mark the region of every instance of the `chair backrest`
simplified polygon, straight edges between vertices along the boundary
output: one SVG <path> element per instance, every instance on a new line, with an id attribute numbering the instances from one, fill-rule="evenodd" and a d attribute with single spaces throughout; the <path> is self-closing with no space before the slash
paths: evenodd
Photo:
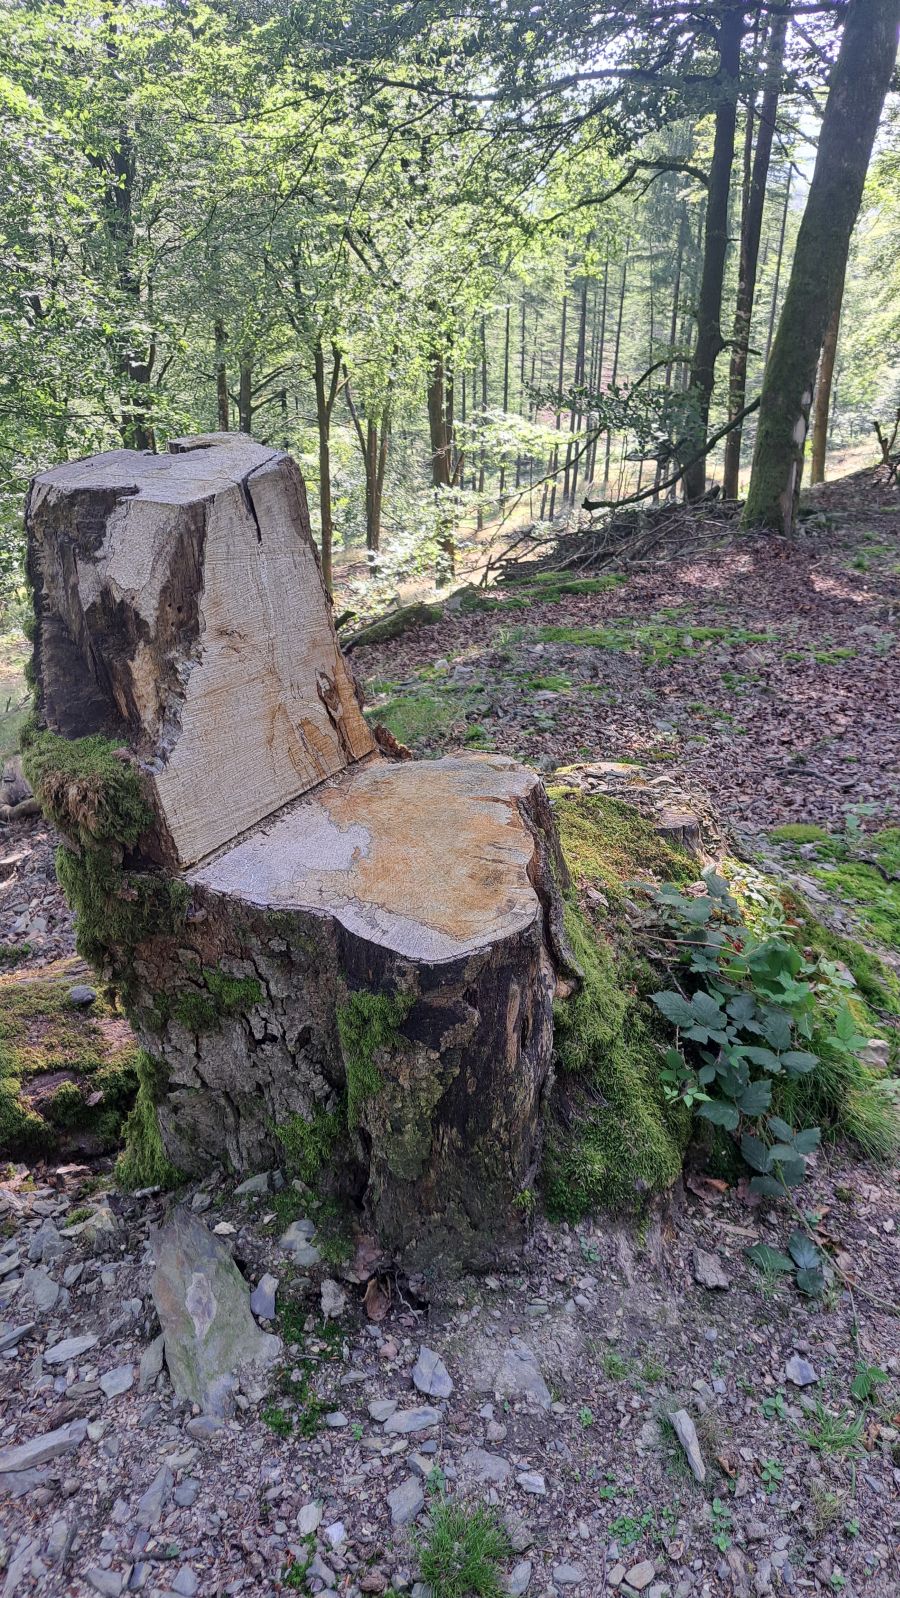
<path id="1" fill-rule="evenodd" d="M 337 641 L 310 527 L 303 479 L 292 458 L 235 433 L 172 441 L 167 455 L 118 450 L 53 468 L 34 479 L 28 501 L 29 573 L 35 593 L 38 713 L 49 728 L 71 738 L 100 733 L 129 744 L 150 779 L 159 820 L 159 856 L 181 868 L 203 858 L 374 748 Z"/>

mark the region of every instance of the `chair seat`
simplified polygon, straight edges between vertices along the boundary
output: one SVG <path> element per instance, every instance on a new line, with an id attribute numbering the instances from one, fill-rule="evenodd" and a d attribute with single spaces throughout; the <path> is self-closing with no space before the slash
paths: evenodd
<path id="1" fill-rule="evenodd" d="M 539 783 L 534 772 L 502 756 L 474 755 L 395 764 L 377 759 L 352 766 L 189 873 L 187 882 L 272 911 L 302 911 L 332 916 L 350 932 L 406 957 L 433 963 L 459 959 L 532 927 L 541 918 L 541 906 L 529 875 L 536 843 L 520 807 Z"/>

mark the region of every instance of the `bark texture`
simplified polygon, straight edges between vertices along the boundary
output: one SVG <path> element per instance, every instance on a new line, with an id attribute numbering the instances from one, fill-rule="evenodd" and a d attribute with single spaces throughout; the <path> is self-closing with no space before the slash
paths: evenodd
<path id="1" fill-rule="evenodd" d="M 752 472 L 744 516 L 745 524 L 790 534 L 796 517 L 816 367 L 828 325 L 838 302 L 850 242 L 884 99 L 896 59 L 900 0 L 851 0 L 826 102 L 813 177 L 799 233 L 788 286 L 763 385 Z"/>
<path id="2" fill-rule="evenodd" d="M 33 486 L 29 504 L 30 570 L 35 593 L 39 717 L 46 730 L 33 736 L 28 768 L 44 806 L 64 834 L 60 877 L 76 911 L 80 947 L 121 995 L 150 1063 L 143 1086 L 169 1162 L 193 1173 L 219 1162 L 249 1173 L 289 1152 L 304 1177 L 361 1204 L 388 1246 L 416 1265 L 487 1262 L 522 1236 L 520 1197 L 539 1162 L 543 1101 L 551 1075 L 554 996 L 560 971 L 569 972 L 559 893 L 566 877 L 546 796 L 534 773 L 498 755 L 393 763 L 378 757 L 340 653 L 308 526 L 302 480 L 290 459 L 234 433 L 181 442 L 170 457 L 140 457 L 120 451 L 45 473 Z"/>

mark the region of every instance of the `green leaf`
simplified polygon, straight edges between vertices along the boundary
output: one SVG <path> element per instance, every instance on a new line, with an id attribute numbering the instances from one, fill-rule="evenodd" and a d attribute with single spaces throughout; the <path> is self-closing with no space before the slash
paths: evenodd
<path id="1" fill-rule="evenodd" d="M 691 1025 L 694 1019 L 692 1007 L 682 996 L 673 991 L 662 991 L 651 995 L 652 1001 L 667 1019 L 678 1027 L 687 1027 Z"/>
<path id="2" fill-rule="evenodd" d="M 743 1134 L 741 1141 L 741 1152 L 744 1159 L 754 1170 L 764 1173 L 769 1172 L 770 1162 L 769 1150 L 760 1138 L 749 1134 Z"/>
<path id="3" fill-rule="evenodd" d="M 796 1228 L 788 1240 L 788 1249 L 792 1258 L 799 1269 L 815 1269 L 821 1267 L 821 1255 L 817 1247 L 802 1229 Z"/>
<path id="4" fill-rule="evenodd" d="M 691 1005 L 695 1021 L 701 1025 L 710 1028 L 724 1028 L 726 1021 L 719 1002 L 707 993 L 700 991 L 692 998 Z"/>
<path id="5" fill-rule="evenodd" d="M 791 1259 L 781 1251 L 765 1243 L 760 1242 L 750 1246 L 746 1251 L 748 1258 L 763 1271 L 769 1272 L 790 1273 L 794 1269 Z"/>
<path id="6" fill-rule="evenodd" d="M 805 1180 L 806 1174 L 806 1164 L 804 1159 L 800 1157 L 788 1159 L 782 1159 L 777 1162 L 779 1174 L 786 1185 L 790 1187 L 797 1186 Z"/>
<path id="7" fill-rule="evenodd" d="M 777 1050 L 781 1051 L 789 1048 L 791 1040 L 791 1022 L 789 1016 L 773 1007 L 768 1007 L 761 1021 L 761 1031 L 769 1043 Z"/>
<path id="8" fill-rule="evenodd" d="M 791 1076 L 799 1076 L 809 1074 L 819 1064 L 819 1057 L 807 1051 L 790 1050 L 781 1055 L 781 1061 Z"/>
<path id="9" fill-rule="evenodd" d="M 821 1129 L 817 1127 L 811 1127 L 803 1130 L 796 1135 L 793 1145 L 795 1153 L 806 1156 L 810 1154 L 821 1144 Z"/>
<path id="10" fill-rule="evenodd" d="M 750 1184 L 750 1191 L 755 1194 L 771 1197 L 780 1198 L 784 1197 L 784 1185 L 775 1178 L 769 1175 L 763 1174 L 752 1178 Z"/>
<path id="11" fill-rule="evenodd" d="M 744 1023 L 752 1019 L 756 1013 L 756 1002 L 752 994 L 744 992 L 738 994 L 728 1002 L 727 1007 L 728 1014 L 737 1022 Z"/>
<path id="12" fill-rule="evenodd" d="M 776 1073 L 780 1070 L 780 1057 L 771 1050 L 756 1046 L 741 1047 L 740 1051 L 744 1058 L 761 1067 Z"/>
<path id="13" fill-rule="evenodd" d="M 721 1126 L 729 1130 L 735 1130 L 739 1123 L 739 1111 L 733 1106 L 717 1100 L 712 1100 L 700 1105 L 697 1114 L 715 1125 Z"/>
<path id="14" fill-rule="evenodd" d="M 738 1101 L 741 1110 L 747 1115 L 756 1116 L 763 1114 L 770 1106 L 772 1094 L 772 1084 L 767 1080 L 760 1080 L 749 1084 L 740 1097 Z"/>
<path id="15" fill-rule="evenodd" d="M 767 1123 L 770 1130 L 775 1137 L 781 1141 L 786 1142 L 793 1142 L 794 1132 L 793 1128 L 785 1121 L 781 1118 L 776 1116 L 770 1116 Z"/>
<path id="16" fill-rule="evenodd" d="M 819 1297 L 823 1293 L 825 1284 L 824 1274 L 820 1268 L 804 1268 L 797 1271 L 796 1278 L 797 1287 L 804 1294 L 811 1297 Z"/>

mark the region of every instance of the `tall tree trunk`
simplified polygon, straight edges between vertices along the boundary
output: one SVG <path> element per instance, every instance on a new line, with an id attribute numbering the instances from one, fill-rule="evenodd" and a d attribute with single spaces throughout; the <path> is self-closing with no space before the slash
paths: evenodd
<path id="1" fill-rule="evenodd" d="M 510 321 L 511 313 L 509 304 L 507 304 L 505 314 L 503 375 L 502 394 L 502 406 L 504 413 L 508 413 L 509 405 L 510 340 Z M 501 463 L 499 478 L 499 494 L 502 500 L 505 482 L 505 470 Z"/>
<path id="2" fill-rule="evenodd" d="M 614 387 L 617 381 L 626 291 L 629 248 L 630 241 L 626 240 L 625 252 L 623 263 L 613 361 L 609 387 Z M 608 497 L 611 451 L 611 429 L 607 426 L 605 456 L 604 479 L 606 497 Z"/>
<path id="3" fill-rule="evenodd" d="M 774 336 L 777 312 L 780 281 L 783 260 L 793 172 L 793 164 L 789 162 L 781 217 L 775 271 L 769 317 L 764 366 L 767 368 Z"/>
<path id="4" fill-rule="evenodd" d="M 564 379 L 567 323 L 567 295 L 563 295 L 557 381 L 557 405 L 555 425 L 557 432 L 561 431 L 561 411 L 562 391 Z M 559 465 L 559 447 L 557 443 L 552 452 L 550 469 L 552 474 L 552 483 L 550 495 L 549 516 L 552 521 L 554 515 L 557 486 L 556 475 Z"/>
<path id="5" fill-rule="evenodd" d="M 721 309 L 728 236 L 728 209 L 735 144 L 737 100 L 744 21 L 742 0 L 728 0 L 722 7 L 719 29 L 719 72 L 720 98 L 716 107 L 714 145 L 709 177 L 703 268 L 698 306 L 698 327 L 689 383 L 696 409 L 693 440 L 698 448 L 707 436 L 717 357 L 724 346 L 721 328 Z M 706 490 L 706 460 L 703 455 L 684 474 L 686 499 L 696 501 Z"/>
<path id="6" fill-rule="evenodd" d="M 592 390 L 599 395 L 604 389 L 604 364 L 608 298 L 609 268 L 608 248 L 605 257 L 599 337 L 595 369 L 592 379 Z M 593 483 L 595 477 L 598 436 L 598 430 L 595 425 L 586 472 L 588 483 Z"/>
<path id="7" fill-rule="evenodd" d="M 246 352 L 241 355 L 239 366 L 239 394 L 238 403 L 239 429 L 248 435 L 252 433 L 252 419 L 253 415 L 252 392 L 253 358 L 251 354 Z"/>
<path id="8" fill-rule="evenodd" d="M 314 380 L 318 437 L 320 530 L 320 551 L 323 576 L 329 595 L 333 586 L 333 522 L 330 465 L 330 431 L 333 409 L 340 383 L 341 355 L 337 347 L 332 346 L 332 371 L 326 387 L 324 352 L 319 338 L 314 349 Z"/>
<path id="9" fill-rule="evenodd" d="M 579 459 L 577 449 L 577 436 L 581 429 L 583 416 L 583 400 L 580 409 L 571 408 L 570 413 L 570 440 L 567 450 L 565 478 L 565 498 L 568 503 L 574 502 L 577 485 Z M 582 279 L 578 335 L 575 365 L 574 382 L 576 389 L 584 390 L 587 341 L 588 280 L 586 276 Z"/>
<path id="10" fill-rule="evenodd" d="M 782 313 L 763 385 L 752 473 L 744 522 L 790 534 L 795 524 L 809 414 L 817 364 L 827 328 L 839 301 L 852 230 L 857 216 L 880 115 L 896 59 L 900 0 L 850 0 L 839 53 L 833 70 L 820 133 L 815 168 L 799 233 Z"/>
<path id="11" fill-rule="evenodd" d="M 483 526 L 483 507 L 482 503 L 485 487 L 485 449 L 483 439 L 483 432 L 488 404 L 487 348 L 486 343 L 486 319 L 482 315 L 480 326 L 481 354 L 481 397 L 482 419 L 482 439 L 479 450 L 477 489 L 479 499 L 477 511 L 477 527 L 480 531 Z"/>
<path id="12" fill-rule="evenodd" d="M 434 487 L 449 487 L 452 479 L 451 440 L 447 417 L 447 406 L 445 356 L 443 350 L 437 350 L 432 357 L 427 395 L 431 456 L 432 483 Z"/>
<path id="13" fill-rule="evenodd" d="M 670 357 L 665 366 L 664 385 L 667 390 L 672 386 L 674 355 L 678 335 L 683 261 L 687 232 L 687 217 L 685 205 L 682 201 L 682 206 L 678 237 L 673 292 L 672 309 L 669 328 L 669 347 Z"/>
<path id="14" fill-rule="evenodd" d="M 750 334 L 755 294 L 766 187 L 782 77 L 787 26 L 787 13 L 774 16 L 767 50 L 765 87 L 759 113 L 758 130 L 742 225 L 739 277 L 729 381 L 729 420 L 739 415 L 745 404 Z M 723 492 L 726 499 L 738 498 L 742 434 L 742 428 L 738 425 L 727 437 L 725 442 Z"/>
<path id="15" fill-rule="evenodd" d="M 223 320 L 217 317 L 214 323 L 215 357 L 215 370 L 218 431 L 228 431 L 230 424 L 229 401 L 225 355 L 227 336 Z"/>
<path id="16" fill-rule="evenodd" d="M 813 417 L 810 479 L 812 484 L 824 482 L 833 382 L 842 308 L 845 279 L 845 274 L 841 280 L 839 296 L 826 331 L 820 360 L 816 387 Z"/>

